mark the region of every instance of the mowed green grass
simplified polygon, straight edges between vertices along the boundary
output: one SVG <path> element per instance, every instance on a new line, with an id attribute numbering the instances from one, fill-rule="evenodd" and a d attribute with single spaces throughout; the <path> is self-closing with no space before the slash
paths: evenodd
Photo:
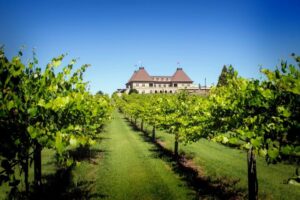
<path id="1" fill-rule="evenodd" d="M 192 157 L 193 162 L 202 169 L 203 174 L 213 180 L 223 179 L 224 180 L 240 180 L 234 187 L 234 188 L 243 190 L 247 192 L 247 167 L 246 158 L 247 156 L 245 151 L 235 149 L 224 146 L 217 143 L 207 141 L 203 139 L 195 143 L 191 143 L 186 145 L 180 143 L 179 150 L 181 153 L 185 153 L 188 157 Z M 263 158 L 259 157 L 257 161 L 257 167 L 259 190 L 259 195 L 260 199 L 300 199 L 300 187 L 284 183 L 291 177 L 295 175 L 295 170 L 297 166 L 280 163 L 275 165 L 268 165 Z M 157 131 L 157 137 L 167 149 L 173 150 L 174 140 L 174 136 L 166 133 L 163 131 Z M 152 127 L 145 125 L 147 132 L 151 131 Z"/>
<path id="2" fill-rule="evenodd" d="M 178 175 L 174 173 L 169 165 L 161 159 L 156 157 L 152 151 L 155 148 L 153 144 L 144 142 L 140 134 L 132 129 L 121 117 L 119 113 L 115 113 L 114 118 L 110 125 L 108 125 L 107 130 L 103 135 L 104 139 L 101 143 L 101 147 L 104 151 L 100 162 L 97 166 L 97 171 L 93 172 L 93 175 L 97 177 L 95 184 L 95 190 L 105 199 L 138 199 L 144 200 L 151 199 L 155 200 L 160 199 L 168 199 L 172 200 L 177 199 L 195 199 L 195 192 L 187 187 Z"/>

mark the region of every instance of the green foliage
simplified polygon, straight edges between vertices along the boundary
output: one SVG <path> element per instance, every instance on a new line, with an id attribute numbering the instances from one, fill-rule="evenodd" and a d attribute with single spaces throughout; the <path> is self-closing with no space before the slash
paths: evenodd
<path id="1" fill-rule="evenodd" d="M 213 89 L 209 98 L 211 105 L 209 108 L 211 115 L 209 119 L 210 123 L 206 125 L 206 130 L 209 130 L 212 138 L 216 141 L 221 142 L 223 137 L 232 138 L 240 142 L 239 147 L 248 149 L 252 145 L 256 150 L 256 152 L 264 152 L 260 155 L 265 155 L 267 162 L 272 163 L 282 160 L 288 155 L 299 156 L 299 154 L 296 150 L 300 145 L 299 131 L 300 129 L 300 95 L 299 91 L 300 85 L 300 71 L 295 66 L 289 65 L 285 62 L 281 62 L 280 68 L 273 71 L 265 69 L 261 71 L 266 75 L 267 79 L 263 81 L 245 79 L 236 75 L 229 79 L 227 85 Z"/>
<path id="2" fill-rule="evenodd" d="M 0 142 L 5 144 L 0 146 L 0 155 L 7 162 L 4 175 L 0 181 L 14 180 L 14 169 L 16 165 L 21 165 L 21 170 L 29 167 L 23 164 L 27 159 L 32 160 L 32 151 L 34 151 L 34 144 L 38 144 L 44 147 L 56 149 L 60 162 L 65 163 L 71 162 L 68 159 L 67 150 L 70 146 L 79 145 L 85 145 L 92 143 L 98 132 L 106 121 L 110 118 L 111 107 L 109 98 L 107 96 L 90 94 L 87 89 L 87 83 L 83 82 L 82 76 L 88 65 L 84 65 L 75 71 L 73 70 L 76 60 L 72 60 L 67 66 L 61 68 L 60 65 L 65 56 L 64 54 L 52 59 L 52 61 L 43 69 L 37 66 L 38 62 L 34 54 L 33 61 L 28 63 L 28 67 L 21 62 L 21 53 L 10 61 L 5 56 L 3 49 L 0 49 L 0 73 L 1 79 L 0 86 L 1 90 L 0 97 L 1 104 L 0 111 L 1 131 Z"/>

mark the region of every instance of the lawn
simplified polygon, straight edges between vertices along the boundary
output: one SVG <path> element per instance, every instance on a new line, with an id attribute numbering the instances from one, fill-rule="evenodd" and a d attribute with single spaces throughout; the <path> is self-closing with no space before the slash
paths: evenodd
<path id="1" fill-rule="evenodd" d="M 140 133 L 133 130 L 121 117 L 118 113 L 115 113 L 115 118 L 107 128 L 107 132 L 103 136 L 102 149 L 104 150 L 102 160 L 98 166 L 98 170 L 93 174 L 99 177 L 96 181 L 95 188 L 104 198 L 111 199 L 187 199 L 194 199 L 196 195 L 194 191 L 187 186 L 185 182 L 181 180 L 181 177 L 174 173 L 168 163 L 156 156 L 155 146 L 149 142 L 145 142 Z"/>
<path id="2" fill-rule="evenodd" d="M 238 181 L 233 187 L 238 190 L 246 192 L 247 188 L 247 173 L 246 152 L 244 151 L 231 148 L 212 142 L 203 139 L 195 143 L 185 144 L 180 144 L 179 151 L 190 157 L 195 164 L 201 168 L 201 172 L 212 181 L 224 180 L 226 182 L 227 180 Z M 259 191 L 259 197 L 262 199 L 300 199 L 300 187 L 284 183 L 290 178 L 295 175 L 296 166 L 294 165 L 280 163 L 275 165 L 274 164 L 268 165 L 262 157 L 258 157 L 257 163 Z M 157 137 L 165 147 L 170 150 L 173 150 L 174 140 L 174 136 L 166 133 L 163 131 L 157 131 Z M 146 131 L 150 133 L 152 129 L 150 126 L 145 125 Z"/>

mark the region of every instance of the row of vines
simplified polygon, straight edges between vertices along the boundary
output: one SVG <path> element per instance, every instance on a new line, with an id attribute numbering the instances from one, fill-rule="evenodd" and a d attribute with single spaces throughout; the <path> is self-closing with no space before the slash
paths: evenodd
<path id="1" fill-rule="evenodd" d="M 227 73 L 224 83 L 220 84 L 216 87 L 212 88 L 208 96 L 200 96 L 192 95 L 184 91 L 173 95 L 163 94 L 143 95 L 135 94 L 118 96 L 114 94 L 113 98 L 122 113 L 133 122 L 138 120 L 142 122 L 139 128 L 143 129 L 143 123 L 145 122 L 153 127 L 152 134 L 153 141 L 155 138 L 155 133 L 157 128 L 164 130 L 168 133 L 173 134 L 175 139 L 174 150 L 174 156 L 178 158 L 178 149 L 180 143 L 195 142 L 203 138 L 224 144 L 234 148 L 244 149 L 247 153 L 248 173 L 248 199 L 258 199 L 258 186 L 256 170 L 256 155 L 265 157 L 266 162 L 275 164 L 286 159 L 292 159 L 299 163 L 300 148 L 300 57 L 293 55 L 296 64 L 287 64 L 287 62 L 283 62 L 274 70 L 262 69 L 261 71 L 265 76 L 262 80 L 252 79 L 247 79 L 239 76 L 237 72 L 230 67 L 231 73 Z"/>
<path id="2" fill-rule="evenodd" d="M 102 128 L 105 122 L 109 120 L 112 109 L 109 97 L 102 95 L 93 95 L 88 91 L 87 84 L 83 80 L 83 75 L 88 65 L 84 65 L 75 71 L 74 67 L 76 60 L 72 60 L 64 67 L 60 67 L 63 61 L 65 54 L 52 59 L 50 63 L 45 67 L 38 67 L 38 61 L 35 54 L 33 54 L 33 59 L 25 64 L 22 61 L 22 51 L 10 60 L 6 56 L 2 47 L 0 50 L 0 111 L 0 159 L 1 163 L 0 174 L 0 185 L 8 183 L 11 188 L 11 193 L 15 193 L 18 188 L 20 181 L 19 175 L 16 176 L 17 172 L 24 176 L 25 189 L 27 194 L 30 187 L 28 172 L 32 162 L 34 170 L 34 187 L 38 189 L 42 183 L 42 159 L 41 152 L 43 148 L 47 148 L 55 150 L 57 155 L 57 162 L 62 166 L 69 166 L 74 163 L 69 154 L 69 149 L 84 146 L 88 146 L 94 143 L 98 133 Z"/>

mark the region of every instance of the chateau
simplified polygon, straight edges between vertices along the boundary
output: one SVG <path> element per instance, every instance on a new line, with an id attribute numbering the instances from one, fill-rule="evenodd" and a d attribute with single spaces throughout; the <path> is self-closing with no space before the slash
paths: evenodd
<path id="1" fill-rule="evenodd" d="M 147 72 L 144 67 L 140 67 L 139 70 L 134 71 L 134 73 L 126 84 L 126 89 L 124 92 L 128 93 L 132 89 L 136 89 L 139 93 L 143 94 L 152 93 L 175 93 L 180 90 L 187 90 L 194 93 L 199 93 L 199 91 L 204 90 L 197 85 L 193 84 L 193 82 L 189 77 L 183 70 L 182 68 L 177 68 L 176 72 L 171 76 L 150 76 Z M 123 91 L 118 91 L 121 92 Z"/>

